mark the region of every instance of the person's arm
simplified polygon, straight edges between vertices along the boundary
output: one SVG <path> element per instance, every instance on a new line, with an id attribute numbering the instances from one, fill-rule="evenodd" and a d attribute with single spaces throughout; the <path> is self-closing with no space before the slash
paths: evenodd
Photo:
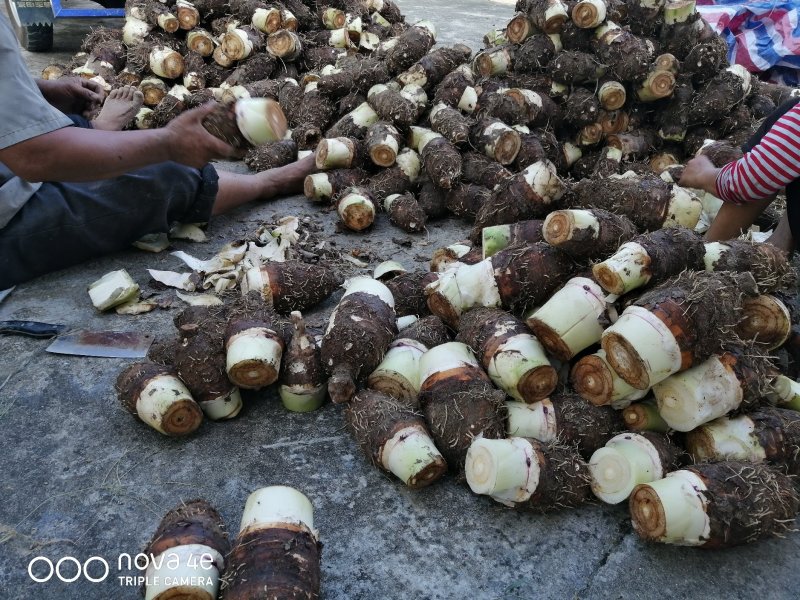
<path id="1" fill-rule="evenodd" d="M 723 203 L 703 238 L 708 241 L 721 241 L 735 238 L 747 231 L 750 227 L 771 202 L 772 198 L 753 201 L 745 204 Z"/>
<path id="2" fill-rule="evenodd" d="M 215 106 L 211 104 L 184 113 L 162 129 L 118 132 L 104 131 L 67 127 L 31 138 L 0 150 L 0 161 L 19 177 L 31 182 L 46 181 L 78 182 L 111 178 L 145 166 L 167 161 L 174 161 L 199 169 L 212 159 L 230 157 L 234 151 L 231 147 L 207 132 L 202 125 L 202 120 Z"/>
<path id="3" fill-rule="evenodd" d="M 760 142 L 740 159 L 723 167 L 719 172 L 716 179 L 716 196 L 727 202 L 742 203 L 771 198 L 780 190 L 800 176 L 800 105 L 796 105 L 782 116 L 764 136 Z"/>

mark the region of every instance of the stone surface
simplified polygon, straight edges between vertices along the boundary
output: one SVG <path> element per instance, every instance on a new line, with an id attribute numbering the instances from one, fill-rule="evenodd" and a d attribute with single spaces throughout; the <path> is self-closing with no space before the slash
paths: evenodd
<path id="1" fill-rule="evenodd" d="M 139 553 L 164 513 L 180 501 L 203 496 L 219 508 L 232 532 L 236 532 L 247 495 L 263 485 L 284 484 L 298 487 L 313 501 L 323 543 L 323 596 L 330 600 L 388 599 L 677 598 L 797 598 L 800 593 L 800 574 L 792 564 L 798 535 L 719 553 L 645 545 L 632 533 L 626 507 L 591 506 L 547 516 L 518 513 L 472 494 L 452 477 L 420 492 L 411 492 L 369 465 L 345 430 L 340 408 L 329 405 L 314 413 L 301 415 L 284 412 L 274 390 L 245 394 L 245 408 L 237 419 L 224 423 L 205 423 L 196 435 L 183 441 L 165 438 L 124 412 L 115 398 L 113 382 L 127 361 L 59 356 L 45 353 L 46 341 L 0 336 L 0 465 L 0 595 L 6 600 L 126 600 L 140 597 L 137 587 L 118 578 L 139 574 L 117 565 L 120 553 Z M 79 327 L 146 331 L 159 335 L 170 330 L 176 309 L 132 317 L 98 314 L 90 304 L 85 287 L 108 271 L 125 267 L 137 282 L 148 289 L 147 268 L 180 270 L 181 263 L 167 253 L 157 255 L 131 250 L 42 278 L 18 287 L 0 307 L 0 319 L 31 319 L 60 322 Z M 468 226 L 453 219 L 433 224 L 425 235 L 409 236 L 390 225 L 382 213 L 376 227 L 364 234 L 337 233 L 334 214 L 298 196 L 239 210 L 212 223 L 208 244 L 176 243 L 175 248 L 206 258 L 226 242 L 251 234 L 264 221 L 291 214 L 312 219 L 341 251 L 361 250 L 370 253 L 371 267 L 392 257 L 410 268 L 424 268 L 433 248 L 464 238 Z M 504 25 L 514 8 L 477 0 L 459 2 L 399 0 L 409 18 L 428 18 L 437 24 L 443 43 L 465 42 L 477 48 L 485 30 Z M 105 582 L 33 583 L 25 569 L 39 555 L 52 559 L 103 557 L 111 566 Z M 85 22 L 57 23 L 57 53 L 27 57 L 34 73 L 53 60 L 68 58 L 89 28 Z M 308 315 L 311 325 L 322 327 L 339 294 Z M 67 579 L 75 572 L 69 561 L 62 572 Z M 103 575 L 95 561 L 89 575 Z M 395 241 L 412 240 L 408 248 Z M 240 163 L 222 168 L 241 170 Z"/>

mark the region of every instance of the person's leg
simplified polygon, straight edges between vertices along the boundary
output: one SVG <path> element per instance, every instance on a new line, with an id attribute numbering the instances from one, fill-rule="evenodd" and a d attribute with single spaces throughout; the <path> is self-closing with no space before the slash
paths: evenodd
<path id="1" fill-rule="evenodd" d="M 317 171 L 313 155 L 285 166 L 250 175 L 237 174 L 219 171 L 219 189 L 213 208 L 212 214 L 216 215 L 224 213 L 232 209 L 254 200 L 266 200 L 278 196 L 301 192 L 304 180 L 306 176 Z"/>
<path id="2" fill-rule="evenodd" d="M 45 183 L 0 233 L 0 290 L 43 274 L 80 263 L 125 248 L 148 233 L 167 232 L 174 222 L 195 223 L 208 221 L 213 214 L 220 214 L 254 200 L 262 200 L 300 191 L 306 176 L 316 171 L 313 156 L 282 167 L 251 175 L 218 172 L 209 164 L 201 171 L 173 163 L 165 163 L 142 169 L 118 178 L 82 184 Z"/>
<path id="3" fill-rule="evenodd" d="M 217 173 L 209 164 L 201 171 L 173 163 L 163 163 L 108 180 L 79 184 L 45 183 L 0 232 L 0 290 L 46 273 L 84 262 L 89 259 L 127 248 L 135 241 L 148 233 L 166 232 L 174 221 L 190 223 L 209 221 L 217 192 Z"/>
<path id="4" fill-rule="evenodd" d="M 788 211 L 785 210 L 776 228 L 766 242 L 790 254 L 794 251 L 795 244 L 791 226 L 788 217 Z"/>
<path id="5" fill-rule="evenodd" d="M 790 255 L 794 250 L 796 245 L 795 240 L 800 238 L 800 181 L 795 180 L 786 187 L 787 207 L 777 227 L 767 242 L 785 251 Z"/>
<path id="6" fill-rule="evenodd" d="M 86 129 L 93 129 L 90 121 L 81 115 L 73 114 L 67 114 L 66 116 L 72 121 L 75 127 Z"/>

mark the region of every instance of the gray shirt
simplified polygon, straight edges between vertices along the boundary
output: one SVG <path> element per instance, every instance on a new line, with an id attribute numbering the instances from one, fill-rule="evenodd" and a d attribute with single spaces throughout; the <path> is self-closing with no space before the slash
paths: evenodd
<path id="1" fill-rule="evenodd" d="M 0 150 L 32 138 L 74 124 L 65 115 L 47 103 L 27 69 L 21 55 L 17 39 L 11 26 L 6 17 L 0 13 L 0 81 L 2 85 L 3 93 L 0 99 Z M 0 228 L 4 227 L 42 184 L 30 183 L 14 175 L 4 164 L 0 162 Z"/>

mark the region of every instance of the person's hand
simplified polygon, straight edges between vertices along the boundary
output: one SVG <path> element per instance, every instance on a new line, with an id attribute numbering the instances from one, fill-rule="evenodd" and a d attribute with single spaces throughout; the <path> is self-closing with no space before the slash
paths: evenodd
<path id="1" fill-rule="evenodd" d="M 716 180 L 720 170 L 714 166 L 710 159 L 703 155 L 699 155 L 688 162 L 685 166 L 678 184 L 679 186 L 700 189 L 712 194 L 716 195 Z"/>
<path id="2" fill-rule="evenodd" d="M 77 77 L 72 77 L 53 80 L 37 80 L 38 86 L 46 100 L 57 109 L 67 114 L 80 114 L 88 118 L 94 110 L 101 106 L 105 97 L 105 93 L 100 83 Z"/>
<path id="3" fill-rule="evenodd" d="M 176 162 L 197 168 L 201 168 L 212 159 L 232 158 L 237 156 L 234 148 L 208 132 L 202 124 L 204 118 L 216 108 L 216 102 L 210 102 L 197 108 L 184 112 L 168 123 L 164 130 L 166 141 L 169 145 L 169 151 L 170 159 Z"/>

